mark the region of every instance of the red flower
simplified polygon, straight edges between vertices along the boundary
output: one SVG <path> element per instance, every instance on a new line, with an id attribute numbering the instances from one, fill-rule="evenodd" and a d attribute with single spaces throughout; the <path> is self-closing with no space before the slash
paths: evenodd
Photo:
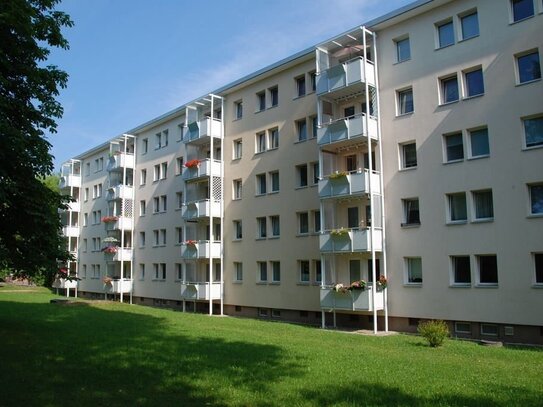
<path id="1" fill-rule="evenodd" d="M 195 246 L 197 242 L 196 240 L 189 240 L 185 242 L 187 243 L 185 244 Z"/>
<path id="2" fill-rule="evenodd" d="M 198 168 L 200 164 L 200 160 L 196 159 L 192 159 L 194 160 L 190 160 L 185 163 L 185 167 L 188 168 Z"/>

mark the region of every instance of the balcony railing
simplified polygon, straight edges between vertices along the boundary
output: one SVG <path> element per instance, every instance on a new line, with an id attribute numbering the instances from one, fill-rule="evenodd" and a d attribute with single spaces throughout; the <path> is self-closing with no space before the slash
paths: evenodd
<path id="1" fill-rule="evenodd" d="M 329 310 L 362 311 L 373 311 L 373 295 L 371 286 L 367 286 L 365 290 L 350 290 L 346 292 L 335 292 L 332 287 L 322 287 L 320 291 L 320 304 L 322 309 Z M 377 291 L 375 298 L 375 309 L 380 310 L 384 309 L 384 296 L 382 291 Z"/>
<path id="2" fill-rule="evenodd" d="M 222 133 L 221 128 L 222 124 L 220 120 L 216 119 L 212 119 L 208 117 L 198 121 L 190 123 L 184 128 L 183 137 L 183 143 L 197 142 L 199 141 L 203 142 L 207 140 L 211 137 L 216 138 L 221 138 Z"/>
<path id="3" fill-rule="evenodd" d="M 199 165 L 185 169 L 182 176 L 184 180 L 197 179 L 203 177 L 216 176 L 220 176 L 221 172 L 221 161 L 219 160 L 205 159 L 200 161 Z"/>
<path id="4" fill-rule="evenodd" d="M 374 117 L 363 114 L 348 119 L 348 118 L 339 119 L 327 124 L 323 124 L 323 126 L 317 130 L 317 141 L 319 145 L 325 145 L 365 137 L 369 134 L 370 138 L 374 140 L 378 140 L 378 130 L 377 119 Z M 367 118 L 367 125 L 366 122 L 366 116 Z"/>
<path id="5" fill-rule="evenodd" d="M 61 177 L 59 185 L 61 189 L 72 187 L 81 187 L 81 176 L 79 175 L 68 174 Z"/>
<path id="6" fill-rule="evenodd" d="M 371 234 L 369 229 L 360 229 L 355 228 L 351 229 L 347 229 L 346 233 L 338 234 L 338 231 L 323 231 L 319 237 L 320 249 L 321 252 L 332 253 L 342 253 L 365 252 L 371 251 Z M 382 233 L 381 229 L 374 229 L 373 238 L 373 247 L 375 251 L 382 251 Z"/>
<path id="7" fill-rule="evenodd" d="M 367 83 L 375 87 L 375 73 L 374 64 L 361 57 L 357 57 L 338 65 L 333 66 L 317 75 L 317 94 L 321 95 L 338 91 L 343 89 L 351 85 L 359 83 Z"/>
<path id="8" fill-rule="evenodd" d="M 117 294 L 124 293 L 130 293 L 133 288 L 133 279 L 115 279 L 110 282 L 104 284 L 104 291 L 107 293 Z"/>
<path id="9" fill-rule="evenodd" d="M 70 281 L 70 280 L 63 278 L 59 278 L 55 279 L 52 285 L 53 288 L 58 288 L 65 289 L 70 288 L 68 289 L 77 288 L 78 284 L 77 280 L 74 279 Z"/>
<path id="10" fill-rule="evenodd" d="M 133 256 L 133 249 L 131 248 L 118 248 L 116 253 L 114 253 L 113 257 L 113 261 L 131 261 Z"/>
<path id="11" fill-rule="evenodd" d="M 125 199 L 132 199 L 133 195 L 133 187 L 129 185 L 126 185 L 120 184 L 113 187 L 109 188 L 107 198 L 108 200 Z"/>
<path id="12" fill-rule="evenodd" d="M 221 242 L 199 241 L 192 243 L 182 243 L 181 248 L 181 257 L 184 259 L 197 259 L 216 258 L 220 257 L 221 246 Z"/>
<path id="13" fill-rule="evenodd" d="M 320 198 L 327 198 L 342 197 L 351 195 L 370 194 L 369 182 L 371 177 L 372 192 L 376 193 L 380 193 L 380 175 L 376 173 L 365 170 L 361 172 L 353 172 L 343 175 L 341 174 L 319 180 L 318 187 Z"/>
<path id="14" fill-rule="evenodd" d="M 64 226 L 62 230 L 64 236 L 69 237 L 78 237 L 79 235 L 79 227 L 77 226 Z"/>
<path id="15" fill-rule="evenodd" d="M 220 217 L 220 202 L 216 201 L 212 201 L 208 199 L 204 199 L 206 200 L 201 200 L 192 202 L 182 205 L 182 218 L 186 220 L 191 220 L 213 216 L 214 217 Z"/>
<path id="16" fill-rule="evenodd" d="M 135 159 L 133 154 L 125 153 L 116 153 L 110 157 L 107 166 L 107 171 L 115 171 L 122 170 L 124 167 L 133 169 L 135 165 Z"/>
<path id="17" fill-rule="evenodd" d="M 221 297 L 220 283 L 216 282 L 212 283 L 206 282 L 195 282 L 193 283 L 181 283 L 181 298 L 188 300 L 209 300 L 220 299 Z"/>
<path id="18" fill-rule="evenodd" d="M 128 217 L 117 217 L 119 218 L 115 221 L 106 223 L 106 230 L 110 231 L 113 230 L 131 230 L 133 225 L 133 219 Z"/>

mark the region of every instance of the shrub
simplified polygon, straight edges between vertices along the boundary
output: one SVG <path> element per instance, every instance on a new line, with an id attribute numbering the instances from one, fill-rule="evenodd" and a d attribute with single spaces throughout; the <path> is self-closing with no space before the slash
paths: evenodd
<path id="1" fill-rule="evenodd" d="M 438 347 L 442 345 L 444 341 L 449 335 L 449 330 L 447 325 L 444 321 L 440 320 L 431 320 L 429 321 L 424 321 L 420 322 L 418 326 L 418 330 L 419 334 L 423 336 L 428 342 L 431 347 Z"/>

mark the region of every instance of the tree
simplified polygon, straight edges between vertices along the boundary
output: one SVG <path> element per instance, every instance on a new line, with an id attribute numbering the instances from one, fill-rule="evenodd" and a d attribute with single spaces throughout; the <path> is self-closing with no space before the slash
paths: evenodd
<path id="1" fill-rule="evenodd" d="M 68 198 L 49 188 L 42 180 L 53 171 L 53 158 L 50 152 L 51 145 L 46 138 L 46 131 L 54 135 L 57 127 L 56 120 L 62 116 L 63 110 L 56 98 L 60 88 L 66 88 L 68 75 L 55 66 L 45 66 L 51 48 L 68 49 L 68 43 L 61 33 L 62 27 L 71 27 L 73 23 L 67 14 L 53 9 L 60 0 L 9 0 L 0 2 L 0 267 L 8 267 L 16 272 L 31 276 L 45 272 L 52 274 L 56 271 L 57 259 L 64 260 L 69 257 L 60 234 L 61 226 L 57 209 L 66 204 Z"/>

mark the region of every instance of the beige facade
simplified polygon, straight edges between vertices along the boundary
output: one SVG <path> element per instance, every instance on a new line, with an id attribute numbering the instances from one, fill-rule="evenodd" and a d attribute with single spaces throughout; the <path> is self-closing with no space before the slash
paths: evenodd
<path id="1" fill-rule="evenodd" d="M 435 318 L 447 320 L 456 336 L 541 343 L 543 295 L 543 88 L 539 60 L 543 47 L 543 4 L 539 1 L 420 1 L 277 63 L 136 128 L 65 163 L 61 185 L 79 201 L 62 214 L 69 247 L 78 259 L 67 266 L 80 278 L 77 291 L 98 296 L 109 295 L 139 303 L 237 315 L 268 317 L 316 324 L 349 326 L 382 329 L 415 330 L 418 319 Z M 355 280 L 365 280 L 367 289 L 336 293 L 332 287 L 339 282 L 347 286 Z M 388 287 L 376 283 L 380 275 L 388 279 Z M 115 278 L 105 285 L 104 277 Z"/>

